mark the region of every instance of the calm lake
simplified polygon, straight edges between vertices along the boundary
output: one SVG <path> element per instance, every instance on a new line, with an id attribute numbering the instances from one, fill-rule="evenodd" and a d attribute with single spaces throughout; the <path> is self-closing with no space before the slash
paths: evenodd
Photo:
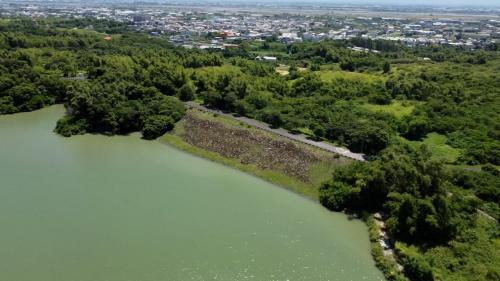
<path id="1" fill-rule="evenodd" d="M 367 229 L 360 221 L 351 221 L 344 215 L 327 211 L 318 204 L 293 193 L 238 171 L 182 152 L 156 141 L 143 141 L 138 135 L 110 137 L 98 135 L 89 135 L 64 138 L 52 133 L 57 119 L 64 114 L 63 106 L 55 106 L 38 111 L 0 117 L 0 280 L 19 281 L 89 281 L 262 280 L 383 280 L 382 274 L 377 270 L 371 257 Z"/>

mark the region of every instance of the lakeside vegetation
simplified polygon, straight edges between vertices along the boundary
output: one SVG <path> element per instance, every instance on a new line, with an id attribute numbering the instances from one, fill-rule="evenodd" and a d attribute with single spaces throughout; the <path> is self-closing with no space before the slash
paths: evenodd
<path id="1" fill-rule="evenodd" d="M 318 180 L 329 179 L 318 191 L 304 192 L 306 187 L 268 169 L 249 166 L 240 168 L 283 185 L 294 186 L 300 192 L 319 197 L 321 203 L 331 210 L 364 213 L 382 212 L 397 251 L 397 259 L 404 267 L 404 277 L 390 270 L 384 271 L 390 280 L 500 280 L 500 231 L 497 221 L 500 217 L 500 79 L 500 54 L 496 45 L 485 51 L 475 51 L 435 46 L 410 49 L 393 42 L 379 42 L 373 44 L 380 53 L 354 51 L 348 48 L 364 42 L 361 38 L 349 41 L 331 41 L 285 45 L 278 42 L 242 42 L 239 48 L 224 50 L 188 50 L 173 46 L 164 40 L 128 30 L 126 25 L 102 20 L 20 19 L 0 21 L 0 115 L 33 110 L 56 103 L 64 103 L 68 114 L 57 123 L 56 132 L 66 136 L 87 133 L 124 134 L 140 130 L 146 139 L 154 139 L 173 129 L 175 134 L 163 136 L 171 143 L 183 146 L 174 127 L 186 114 L 181 101 L 197 100 L 211 107 L 257 119 L 293 131 L 306 132 L 313 138 L 337 143 L 368 155 L 369 162 L 352 164 L 335 170 L 325 169 Z M 276 54 L 287 69 L 278 74 L 275 63 L 254 61 L 255 52 Z M 186 145 L 185 150 L 213 159 L 221 156 Z M 221 162 L 235 166 L 239 164 L 220 157 Z M 112 40 L 104 40 L 105 34 L 112 34 Z M 94 30 L 86 29 L 93 24 Z"/>

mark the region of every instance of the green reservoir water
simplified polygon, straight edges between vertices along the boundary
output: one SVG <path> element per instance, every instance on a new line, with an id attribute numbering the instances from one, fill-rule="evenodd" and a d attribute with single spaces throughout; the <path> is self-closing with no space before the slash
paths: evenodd
<path id="1" fill-rule="evenodd" d="M 57 119 L 65 113 L 61 105 L 34 112 L 0 117 L 0 280 L 13 281 L 115 281 L 212 280 L 383 280 L 382 274 L 376 269 L 370 255 L 367 229 L 360 221 L 349 221 L 345 215 L 329 212 L 317 204 L 293 193 L 238 171 L 179 151 L 161 143 L 141 140 L 138 135 L 111 137 L 92 135 L 63 138 L 52 132 Z"/>

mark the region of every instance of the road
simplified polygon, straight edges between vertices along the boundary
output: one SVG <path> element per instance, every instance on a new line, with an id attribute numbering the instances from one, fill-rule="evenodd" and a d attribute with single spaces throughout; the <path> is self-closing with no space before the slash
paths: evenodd
<path id="1" fill-rule="evenodd" d="M 249 118 L 241 116 L 235 116 L 231 114 L 222 112 L 223 111 L 208 108 L 199 104 L 192 102 L 186 102 L 184 103 L 188 108 L 192 108 L 225 116 L 254 127 L 265 131 L 273 133 L 286 138 L 306 144 L 331 152 L 338 154 L 345 157 L 359 161 L 365 161 L 364 154 L 355 153 L 345 148 L 339 147 L 334 146 L 328 143 L 311 140 L 305 136 L 300 134 L 293 134 L 283 129 L 279 128 L 271 128 L 268 124 Z"/>

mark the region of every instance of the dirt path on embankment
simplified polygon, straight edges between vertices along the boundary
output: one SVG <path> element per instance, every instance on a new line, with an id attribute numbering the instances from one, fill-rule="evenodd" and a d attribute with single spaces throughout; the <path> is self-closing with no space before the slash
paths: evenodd
<path id="1" fill-rule="evenodd" d="M 364 154 L 356 153 L 352 152 L 346 148 L 338 147 L 332 145 L 328 143 L 315 141 L 309 139 L 305 136 L 300 134 L 293 134 L 283 129 L 279 128 L 272 128 L 267 124 L 256 120 L 241 116 L 235 116 L 231 114 L 226 113 L 219 110 L 211 109 L 196 103 L 192 102 L 185 102 L 185 105 L 189 108 L 193 108 L 225 116 L 259 129 L 276 134 L 283 137 L 309 145 L 331 152 L 332 152 L 351 159 L 361 161 L 365 161 Z"/>

